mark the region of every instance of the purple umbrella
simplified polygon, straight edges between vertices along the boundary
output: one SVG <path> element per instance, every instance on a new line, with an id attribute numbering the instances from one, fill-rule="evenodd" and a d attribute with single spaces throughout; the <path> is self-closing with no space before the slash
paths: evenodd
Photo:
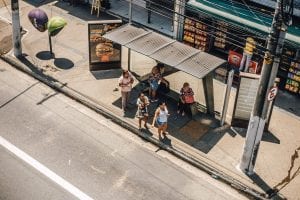
<path id="1" fill-rule="evenodd" d="M 45 32 L 43 31 L 47 30 L 48 17 L 46 13 L 42 10 L 37 8 L 32 10 L 28 13 L 28 17 L 34 27 L 41 32 Z"/>

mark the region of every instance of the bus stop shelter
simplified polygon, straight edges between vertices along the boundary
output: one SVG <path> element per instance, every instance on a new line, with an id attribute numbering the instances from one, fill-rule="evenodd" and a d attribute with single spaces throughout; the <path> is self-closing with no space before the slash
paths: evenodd
<path id="1" fill-rule="evenodd" d="M 206 105 L 208 114 L 214 114 L 214 106 L 213 83 L 213 76 L 212 72 L 218 67 L 226 63 L 226 61 L 217 57 L 189 46 L 167 37 L 147 29 L 134 26 L 130 24 L 126 24 L 105 34 L 103 37 L 128 48 L 151 58 L 157 61 L 189 74 L 197 78 L 202 79 Z"/>

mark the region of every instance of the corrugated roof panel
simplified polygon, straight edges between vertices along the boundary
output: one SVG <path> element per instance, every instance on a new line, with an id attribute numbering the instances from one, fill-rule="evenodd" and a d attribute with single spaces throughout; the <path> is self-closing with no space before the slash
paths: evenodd
<path id="1" fill-rule="evenodd" d="M 184 61 L 184 60 L 188 58 L 201 51 L 183 44 L 178 42 L 175 42 L 155 52 L 154 54 L 150 55 L 150 57 L 161 62 L 174 67 Z"/>
<path id="2" fill-rule="evenodd" d="M 148 56 L 152 54 L 158 50 L 173 42 L 175 42 L 175 40 L 169 38 L 161 35 L 157 33 L 152 32 L 152 33 L 146 35 L 135 40 L 131 42 L 126 45 L 127 47 L 132 49 L 133 50 Z"/>
<path id="3" fill-rule="evenodd" d="M 129 25 L 124 25 L 105 34 L 103 37 L 112 41 L 118 43 L 122 45 L 125 45 L 130 42 L 138 38 L 150 33 L 149 31 Z"/>
<path id="4" fill-rule="evenodd" d="M 197 77 L 200 78 L 202 78 L 215 69 L 221 65 L 226 62 L 226 61 L 217 57 L 204 52 L 201 52 L 188 59 L 176 66 L 174 67 L 176 68 L 187 73 Z"/>

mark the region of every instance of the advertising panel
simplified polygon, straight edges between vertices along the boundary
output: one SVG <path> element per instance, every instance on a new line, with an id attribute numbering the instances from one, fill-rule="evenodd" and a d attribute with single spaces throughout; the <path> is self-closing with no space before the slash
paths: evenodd
<path id="1" fill-rule="evenodd" d="M 233 66 L 239 68 L 240 66 L 241 60 L 242 62 L 242 57 L 243 55 L 231 50 L 229 52 L 228 59 L 228 63 Z M 258 71 L 258 63 L 254 61 L 250 61 L 249 68 L 249 73 L 251 73 L 256 74 Z"/>
<path id="2" fill-rule="evenodd" d="M 110 31 L 122 25 L 122 20 L 106 20 L 104 21 L 89 22 L 88 27 L 89 50 L 89 58 L 90 70 L 102 70 L 116 68 L 121 68 L 121 45 L 115 43 L 102 37 L 105 33 Z"/>

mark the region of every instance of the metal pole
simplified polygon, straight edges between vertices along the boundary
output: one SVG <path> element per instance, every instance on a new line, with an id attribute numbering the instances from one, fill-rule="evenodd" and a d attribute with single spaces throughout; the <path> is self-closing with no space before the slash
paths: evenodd
<path id="1" fill-rule="evenodd" d="M 129 3 L 129 24 L 132 24 L 132 0 L 130 0 Z M 130 71 L 131 65 L 131 50 L 132 49 L 128 48 L 128 64 L 127 68 L 128 66 L 128 71 Z"/>
<path id="2" fill-rule="evenodd" d="M 129 3 L 129 14 L 128 12 L 129 18 L 129 24 L 133 23 L 132 22 L 132 0 L 130 0 Z"/>
<path id="3" fill-rule="evenodd" d="M 184 25 L 184 21 L 185 7 L 186 1 L 180 0 L 175 0 L 174 3 L 174 7 L 173 24 L 173 30 L 174 30 L 173 34 L 173 38 L 180 41 L 182 40 L 183 30 Z"/>
<path id="4" fill-rule="evenodd" d="M 234 70 L 231 70 L 228 74 L 227 85 L 225 93 L 224 102 L 223 107 L 222 114 L 220 122 L 220 125 L 223 126 L 225 122 L 227 113 L 229 100 L 230 96 L 231 88 L 234 74 Z"/>
<path id="5" fill-rule="evenodd" d="M 50 34 L 48 34 L 49 43 L 50 51 L 50 56 L 54 55 L 53 54 L 52 47 L 52 42 Z"/>
<path id="6" fill-rule="evenodd" d="M 213 78 L 212 73 L 207 74 L 202 80 L 204 92 L 205 97 L 205 101 L 207 110 L 207 114 L 214 115 L 214 95 L 213 82 Z"/>
<path id="7" fill-rule="evenodd" d="M 267 100 L 267 95 L 271 87 L 273 86 L 277 73 L 285 37 L 287 27 L 283 20 L 283 13 L 281 13 L 281 7 L 283 2 L 281 0 L 277 0 L 276 8 L 272 24 L 271 31 L 268 38 L 267 45 L 267 50 L 265 54 L 263 66 L 258 89 L 254 106 L 252 111 L 251 116 L 248 127 L 244 149 L 240 165 L 240 169 L 244 172 L 250 175 L 254 173 L 253 171 L 255 164 L 259 148 L 259 146 L 263 133 L 264 129 L 270 101 Z"/>
<path id="8" fill-rule="evenodd" d="M 20 57 L 22 54 L 21 37 L 21 28 L 20 23 L 19 8 L 19 4 L 18 0 L 11 0 L 12 18 L 12 38 L 14 55 L 17 57 Z"/>

